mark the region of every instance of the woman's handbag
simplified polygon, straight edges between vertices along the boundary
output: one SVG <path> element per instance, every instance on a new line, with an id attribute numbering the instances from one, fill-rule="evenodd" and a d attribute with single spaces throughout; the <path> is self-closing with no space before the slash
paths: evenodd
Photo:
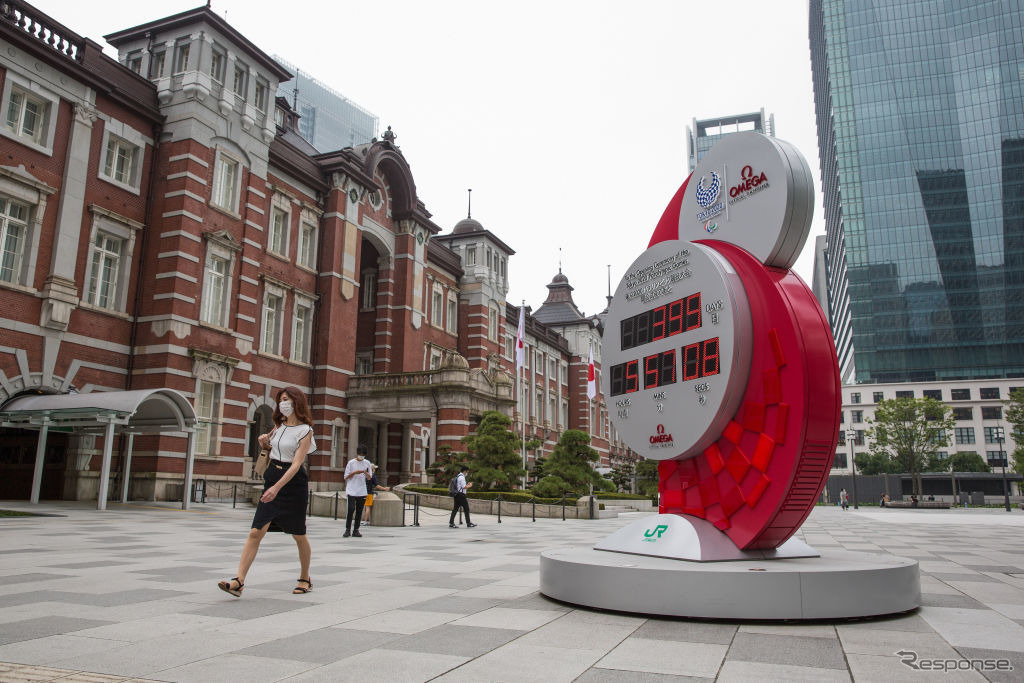
<path id="1" fill-rule="evenodd" d="M 253 470 L 256 477 L 262 477 L 269 466 L 271 449 L 269 447 L 261 449 L 261 450 L 253 466 Z M 276 429 L 276 427 L 270 434 L 271 438 Z"/>
<path id="2" fill-rule="evenodd" d="M 253 466 L 253 470 L 256 477 L 262 477 L 269 466 L 270 456 L 270 448 L 261 450 Z"/>

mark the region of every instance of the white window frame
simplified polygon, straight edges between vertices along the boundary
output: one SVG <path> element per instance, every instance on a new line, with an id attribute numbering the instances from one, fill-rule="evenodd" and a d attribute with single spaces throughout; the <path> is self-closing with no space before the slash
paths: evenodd
<path id="1" fill-rule="evenodd" d="M 431 312 L 430 319 L 431 325 L 439 329 L 443 327 L 444 303 L 443 289 L 440 283 L 436 282 L 432 285 L 431 296 Z"/>
<path id="2" fill-rule="evenodd" d="M 175 75 L 183 73 L 189 70 L 189 62 L 192 42 L 190 36 L 177 40 L 174 46 L 174 54 L 172 68 L 172 74 Z"/>
<path id="3" fill-rule="evenodd" d="M 306 296 L 296 294 L 294 298 L 294 312 L 292 317 L 291 346 L 291 361 L 300 363 L 309 364 L 311 356 L 313 328 L 314 300 Z M 306 311 L 304 321 L 300 322 L 299 309 Z"/>
<path id="4" fill-rule="evenodd" d="M 216 455 L 216 449 L 219 444 L 220 421 L 220 413 L 223 404 L 222 397 L 223 384 L 208 379 L 197 379 L 195 393 L 194 406 L 197 418 L 195 442 L 195 454 L 202 456 Z M 208 407 L 203 400 L 204 390 L 208 390 L 211 397 Z"/>
<path id="5" fill-rule="evenodd" d="M 141 70 L 143 59 L 141 50 L 135 50 L 135 51 L 128 53 L 125 59 L 125 66 L 137 74 L 141 75 Z"/>
<path id="6" fill-rule="evenodd" d="M 477 261 L 476 245 L 471 245 L 466 247 L 466 266 L 475 266 Z"/>
<path id="7" fill-rule="evenodd" d="M 332 424 L 332 446 L 331 469 L 340 469 L 346 467 L 345 458 L 347 451 L 345 442 L 346 426 L 340 418 L 336 418 Z"/>
<path id="8" fill-rule="evenodd" d="M 13 201 L 28 207 L 28 230 L 22 245 L 22 251 L 17 273 L 12 281 L 0 281 L 2 287 L 22 289 L 32 292 L 36 291 L 33 286 L 39 251 L 40 236 L 42 232 L 42 218 L 45 214 L 47 198 L 57 190 L 35 179 L 22 168 L 0 167 L 0 195 L 6 200 Z"/>
<path id="9" fill-rule="evenodd" d="M 428 370 L 439 370 L 443 364 L 444 354 L 442 350 L 436 347 L 430 347 L 429 364 Z"/>
<path id="10" fill-rule="evenodd" d="M 458 297 L 454 291 L 449 290 L 447 298 L 446 326 L 447 332 L 453 335 L 457 335 L 458 331 Z"/>
<path id="11" fill-rule="evenodd" d="M 354 370 L 356 375 L 366 375 L 373 374 L 373 359 L 372 352 L 368 351 L 356 352 L 355 359 Z"/>
<path id="12" fill-rule="evenodd" d="M 148 78 L 151 80 L 163 77 L 163 73 L 166 60 L 166 48 L 162 46 L 160 48 L 154 49 L 151 53 L 149 66 L 148 70 L 149 74 Z"/>
<path id="13" fill-rule="evenodd" d="M 141 133 L 122 122 L 104 117 L 104 129 L 101 148 L 98 175 L 101 179 L 131 192 L 136 195 L 140 194 L 141 178 L 141 170 L 147 145 L 153 141 Z M 127 181 L 119 180 L 116 176 L 116 172 L 108 172 L 107 165 L 111 144 L 116 144 L 133 149 L 132 159 Z"/>
<path id="14" fill-rule="evenodd" d="M 488 325 L 488 339 L 494 342 L 498 342 L 500 313 L 494 305 L 489 306 Z"/>
<path id="15" fill-rule="evenodd" d="M 377 269 L 364 269 L 361 275 L 360 296 L 360 311 L 366 311 L 375 310 L 376 306 L 377 290 Z"/>
<path id="16" fill-rule="evenodd" d="M 257 77 L 253 97 L 253 104 L 258 111 L 265 114 L 267 110 L 269 100 L 270 86 L 269 82 L 265 78 Z"/>
<path id="17" fill-rule="evenodd" d="M 127 311 L 129 285 L 136 238 L 143 224 L 119 215 L 104 208 L 90 204 L 89 208 L 92 218 L 89 239 L 89 252 L 87 260 L 82 302 L 84 306 L 123 313 Z M 121 242 L 122 252 L 117 268 L 115 288 L 115 294 L 105 307 L 97 304 L 92 284 L 92 274 L 93 256 L 96 242 L 101 233 Z"/>
<path id="18" fill-rule="evenodd" d="M 237 217 L 240 215 L 238 211 L 241 178 L 243 166 L 241 160 L 218 147 L 214 163 L 214 171 L 210 203 L 211 205 Z M 231 180 L 231 186 L 225 190 L 225 180 L 223 168 L 234 167 L 234 176 Z"/>
<path id="19" fill-rule="evenodd" d="M 21 284 L 24 276 L 27 247 L 31 232 L 31 223 L 32 207 L 25 203 L 6 197 L 0 197 L 4 204 L 4 208 L 0 216 L 0 278 L 2 278 L 8 252 L 7 245 L 12 233 L 16 230 L 20 232 L 19 243 L 13 251 L 12 263 L 10 264 L 11 278 L 0 280 L 8 284 Z M 24 217 L 12 217 L 10 208 L 12 205 L 17 206 L 20 213 L 24 212 Z"/>
<path id="20" fill-rule="evenodd" d="M 279 201 L 276 196 L 271 208 L 267 234 L 267 252 L 287 259 L 289 243 L 291 218 L 290 203 Z M 279 248 L 275 243 L 280 238 Z"/>
<path id="21" fill-rule="evenodd" d="M 0 134 L 49 156 L 53 154 L 53 144 L 60 97 L 37 83 L 21 76 L 8 67 L 3 85 L 2 106 L 0 110 Z M 15 92 L 43 106 L 38 134 L 27 136 L 16 130 L 22 127 L 22 120 L 20 116 L 15 129 L 8 128 L 8 117 L 12 96 Z"/>
<path id="22" fill-rule="evenodd" d="M 236 61 L 234 66 L 233 77 L 232 90 L 239 99 L 243 102 L 247 101 L 247 95 L 249 78 L 250 74 L 247 65 L 240 61 Z"/>
<path id="23" fill-rule="evenodd" d="M 296 257 L 296 264 L 300 267 L 315 271 L 318 239 L 318 224 L 302 216 L 300 220 L 298 240 L 298 245 Z"/>
<path id="24" fill-rule="evenodd" d="M 203 268 L 202 297 L 200 311 L 200 322 L 222 328 L 229 328 L 234 276 L 237 259 L 241 250 L 240 246 L 217 233 L 206 233 L 207 245 Z M 213 295 L 210 274 L 210 264 L 215 260 L 226 261 L 225 286 L 221 294 L 222 298 L 217 304 L 220 310 L 220 316 L 210 316 Z"/>
<path id="25" fill-rule="evenodd" d="M 126 260 L 126 241 L 106 231 L 97 231 L 90 243 L 88 251 L 85 287 L 83 301 L 98 308 L 109 309 L 116 309 L 119 294 L 123 288 L 120 272 Z"/>
<path id="26" fill-rule="evenodd" d="M 214 43 L 211 49 L 210 76 L 213 81 L 223 86 L 226 72 L 226 68 L 228 61 L 227 51 L 222 47 Z"/>
<path id="27" fill-rule="evenodd" d="M 282 337 L 284 312 L 287 298 L 285 288 L 266 281 L 264 285 L 264 293 L 261 311 L 260 342 L 260 352 L 271 356 L 281 357 L 283 341 Z M 279 307 L 275 309 L 271 308 L 271 298 L 279 299 L 280 303 Z M 271 326 L 269 319 L 271 312 L 276 314 Z M 268 349 L 268 337 L 273 344 L 273 349 Z"/>

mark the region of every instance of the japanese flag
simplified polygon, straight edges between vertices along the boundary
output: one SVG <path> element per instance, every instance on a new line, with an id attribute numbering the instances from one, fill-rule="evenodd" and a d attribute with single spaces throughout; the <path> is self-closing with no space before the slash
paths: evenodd
<path id="1" fill-rule="evenodd" d="M 524 353 L 525 349 L 524 332 L 525 306 L 521 304 L 520 311 L 516 347 L 516 368 L 517 370 L 524 365 Z"/>
<path id="2" fill-rule="evenodd" d="M 590 346 L 587 375 L 587 393 L 588 399 L 594 399 L 596 395 L 596 376 L 593 358 L 593 347 Z"/>

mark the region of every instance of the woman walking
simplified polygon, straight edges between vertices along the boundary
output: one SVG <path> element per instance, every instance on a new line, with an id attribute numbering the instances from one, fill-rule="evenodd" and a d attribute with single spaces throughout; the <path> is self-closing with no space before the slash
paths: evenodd
<path id="1" fill-rule="evenodd" d="M 278 392 L 273 421 L 277 425 L 271 432 L 257 437 L 262 448 L 271 447 L 270 463 L 264 475 L 265 487 L 256 511 L 239 563 L 237 577 L 218 583 L 219 588 L 239 598 L 242 592 L 247 573 L 255 558 L 261 542 L 268 530 L 282 531 L 292 535 L 297 545 L 300 563 L 300 575 L 293 594 L 308 593 L 313 589 L 309 573 L 311 549 L 306 533 L 305 514 L 308 498 L 308 477 L 304 464 L 306 457 L 317 448 L 313 437 L 312 420 L 307 401 L 302 391 L 294 387 L 288 387 Z"/>

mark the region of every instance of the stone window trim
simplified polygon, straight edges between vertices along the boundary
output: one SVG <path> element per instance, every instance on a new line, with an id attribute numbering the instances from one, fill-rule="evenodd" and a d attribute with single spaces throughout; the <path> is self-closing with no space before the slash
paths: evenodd
<path id="1" fill-rule="evenodd" d="M 124 123 L 100 113 L 98 116 L 104 120 L 102 142 L 99 150 L 100 158 L 98 166 L 98 178 L 137 195 L 141 194 L 141 179 L 147 146 L 152 144 L 152 139 Z M 136 148 L 136 153 L 131 172 L 130 182 L 123 182 L 106 173 L 106 161 L 107 153 L 112 137 L 116 138 Z"/>
<path id="2" fill-rule="evenodd" d="M 33 293 L 37 291 L 34 286 L 42 224 L 48 198 L 56 192 L 56 188 L 50 186 L 34 177 L 26 170 L 24 165 L 13 167 L 0 165 L 0 196 L 28 205 L 29 209 L 28 229 L 29 233 L 26 237 L 26 250 L 20 276 L 16 282 L 0 281 L 0 287 L 15 289 Z"/>
<path id="3" fill-rule="evenodd" d="M 453 290 L 449 289 L 447 296 L 446 328 L 448 333 L 454 335 L 458 335 L 458 298 L 457 293 Z"/>
<path id="4" fill-rule="evenodd" d="M 291 319 L 291 347 L 290 360 L 294 363 L 306 366 L 310 363 L 313 342 L 312 337 L 314 330 L 313 319 L 316 309 L 314 296 L 303 293 L 299 290 L 293 290 L 293 305 Z M 299 307 L 309 310 L 309 318 L 306 322 L 306 326 L 304 342 L 306 349 L 297 349 L 296 341 L 299 337 L 298 320 L 297 311 Z M 302 358 L 303 354 L 306 358 Z"/>
<path id="5" fill-rule="evenodd" d="M 288 196 L 276 190 L 272 197 L 267 228 L 267 240 L 266 249 L 268 254 L 275 255 L 287 260 L 289 255 L 292 215 L 292 201 Z M 274 221 L 279 212 L 284 215 L 283 223 L 282 250 L 275 249 L 272 244 L 275 229 Z"/>
<path id="6" fill-rule="evenodd" d="M 242 160 L 222 147 L 217 146 L 215 154 L 214 162 L 211 166 L 213 173 L 209 206 L 237 220 L 242 219 L 239 211 L 241 180 L 244 168 Z M 229 190 L 231 197 L 222 205 L 220 201 L 226 193 L 221 187 L 221 169 L 224 164 L 234 165 L 235 171 L 232 186 Z"/>
<path id="7" fill-rule="evenodd" d="M 295 286 L 266 274 L 260 274 L 263 284 L 263 294 L 260 306 L 260 327 L 258 335 L 259 345 L 258 354 L 278 359 L 291 361 L 291 356 L 285 357 L 284 352 L 284 318 L 288 311 L 288 293 L 292 293 L 292 319 L 294 319 L 294 307 L 299 300 L 309 302 L 310 307 L 315 311 L 315 306 L 319 299 L 318 295 Z M 278 353 L 265 351 L 263 347 L 264 333 L 264 312 L 269 296 L 276 296 L 282 298 L 281 318 L 278 322 L 277 338 L 278 346 Z M 294 325 L 289 325 L 287 329 L 294 333 Z M 303 365 L 309 365 L 305 363 L 297 362 Z M 311 332 L 315 330 L 311 327 Z"/>
<path id="8" fill-rule="evenodd" d="M 331 422 L 331 427 L 332 439 L 330 468 L 336 470 L 343 470 L 347 464 L 345 460 L 347 453 L 346 443 L 347 439 L 348 425 L 342 418 L 338 417 Z"/>
<path id="9" fill-rule="evenodd" d="M 430 300 L 430 325 L 437 329 L 443 329 L 445 301 L 444 290 L 440 282 L 434 281 L 431 287 Z"/>
<path id="10" fill-rule="evenodd" d="M 361 271 L 360 296 L 360 312 L 372 311 L 376 309 L 377 287 L 377 278 L 378 270 L 371 268 L 366 268 Z"/>
<path id="11" fill-rule="evenodd" d="M 52 156 L 56 124 L 59 112 L 60 96 L 36 82 L 8 68 L 5 75 L 2 94 L 0 101 L 2 116 L 0 120 L 0 134 L 47 156 Z M 7 115 L 12 95 L 16 91 L 46 105 L 39 142 L 27 138 L 7 128 Z"/>
<path id="12" fill-rule="evenodd" d="M 197 429 L 197 439 L 196 443 L 197 453 L 206 457 L 218 457 L 214 447 L 218 444 L 220 436 L 220 428 L 223 421 L 223 412 L 226 387 L 230 385 L 234 369 L 239 364 L 240 359 L 189 347 L 188 353 L 193 362 L 192 372 L 195 382 L 192 399 L 194 404 L 198 401 L 203 382 L 207 382 L 216 386 L 218 390 L 215 407 L 207 422 L 212 432 L 208 437 L 209 451 L 200 451 L 201 445 L 199 441 L 201 436 L 200 429 Z M 196 404 L 197 415 L 199 410 Z"/>
<path id="13" fill-rule="evenodd" d="M 136 239 L 139 231 L 144 227 L 143 223 L 136 221 L 94 204 L 88 206 L 91 217 L 89 245 L 95 244 L 98 234 L 105 233 L 122 241 L 124 248 L 117 276 L 117 287 L 114 305 L 106 308 L 91 304 L 83 298 L 80 302 L 83 307 L 102 312 L 127 313 L 127 308 L 129 283 Z M 83 295 L 89 287 L 89 278 L 91 257 L 87 260 L 85 278 L 83 285 Z"/>
<path id="14" fill-rule="evenodd" d="M 299 221 L 298 244 L 296 258 L 296 266 L 302 269 L 315 274 L 318 266 L 318 252 L 320 236 L 320 225 L 319 216 L 309 209 L 304 207 L 300 210 Z M 308 249 L 310 263 L 304 263 L 305 257 L 303 250 L 304 233 L 306 228 L 310 228 L 310 242 Z"/>
<path id="15" fill-rule="evenodd" d="M 205 298 L 207 296 L 206 265 L 213 258 L 221 258 L 228 262 L 224 295 L 221 317 L 221 321 L 210 321 L 202 319 L 202 313 L 200 313 L 200 324 L 208 325 L 225 330 L 229 329 L 233 285 L 236 266 L 243 247 L 225 230 L 204 232 L 202 236 L 206 242 L 206 251 L 204 260 L 201 296 Z"/>

